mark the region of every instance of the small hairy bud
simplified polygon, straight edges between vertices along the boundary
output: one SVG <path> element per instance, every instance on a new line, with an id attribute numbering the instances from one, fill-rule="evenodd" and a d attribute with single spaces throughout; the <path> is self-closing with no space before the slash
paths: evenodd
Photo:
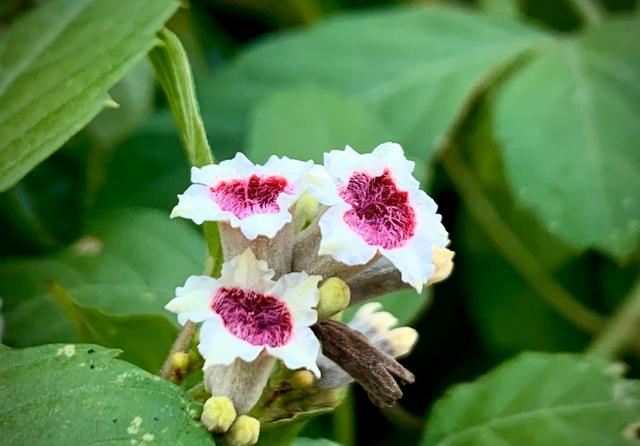
<path id="1" fill-rule="evenodd" d="M 296 233 L 301 231 L 310 225 L 314 221 L 320 210 L 320 203 L 316 198 L 309 194 L 305 194 L 297 201 L 294 216 L 294 230 Z"/>
<path id="2" fill-rule="evenodd" d="M 319 319 L 327 319 L 343 310 L 349 305 L 350 299 L 350 290 L 348 285 L 341 279 L 337 277 L 331 277 L 324 282 L 319 289 L 320 298 L 317 308 Z"/>
<path id="3" fill-rule="evenodd" d="M 251 446 L 256 444 L 258 440 L 260 431 L 260 422 L 255 418 L 245 415 L 241 415 L 230 428 L 225 437 L 225 441 L 228 446 Z"/>
<path id="4" fill-rule="evenodd" d="M 450 275 L 453 269 L 453 260 L 455 252 L 446 248 L 433 247 L 432 262 L 435 267 L 435 271 L 428 281 L 427 286 L 444 280 Z"/>
<path id="5" fill-rule="evenodd" d="M 232 402 L 228 397 L 224 396 L 212 397 L 205 402 L 201 417 L 201 421 L 209 431 L 217 433 L 223 433 L 229 430 L 230 427 L 236 419 L 237 414 Z"/>
<path id="6" fill-rule="evenodd" d="M 188 368 L 190 360 L 188 353 L 179 351 L 172 354 L 171 359 L 172 369 L 181 373 L 185 373 Z"/>
<path id="7" fill-rule="evenodd" d="M 312 386 L 315 380 L 314 374 L 307 370 L 299 370 L 294 373 L 290 379 L 290 383 L 293 388 L 297 390 L 308 388 Z"/>

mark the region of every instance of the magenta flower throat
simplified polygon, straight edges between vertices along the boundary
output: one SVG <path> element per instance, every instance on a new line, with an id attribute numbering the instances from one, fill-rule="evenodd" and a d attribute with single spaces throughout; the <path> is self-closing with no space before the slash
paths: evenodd
<path id="1" fill-rule="evenodd" d="M 211 302 L 211 310 L 219 315 L 222 319 L 226 329 L 239 338 L 253 345 L 276 347 L 284 345 L 290 340 L 293 330 L 292 316 L 287 305 L 278 298 L 253 291 L 245 290 L 237 288 L 219 288 Z"/>
<path id="2" fill-rule="evenodd" d="M 235 179 L 227 181 L 223 181 L 214 187 L 210 187 L 210 193 L 214 201 L 219 205 L 222 210 L 231 212 L 238 218 L 243 218 L 260 213 L 276 213 L 281 210 L 277 202 L 278 197 L 283 193 L 290 193 L 287 180 L 283 177 L 275 175 L 263 177 L 254 174 L 246 179 Z"/>
<path id="3" fill-rule="evenodd" d="M 350 178 L 346 186 L 341 190 L 340 195 L 353 208 L 344 214 L 344 221 L 369 244 L 379 246 L 386 249 L 396 248 L 402 246 L 404 242 L 413 236 L 415 231 L 415 212 L 409 204 L 408 192 L 398 190 L 388 168 L 379 176 L 372 176 L 363 172 L 356 172 Z"/>

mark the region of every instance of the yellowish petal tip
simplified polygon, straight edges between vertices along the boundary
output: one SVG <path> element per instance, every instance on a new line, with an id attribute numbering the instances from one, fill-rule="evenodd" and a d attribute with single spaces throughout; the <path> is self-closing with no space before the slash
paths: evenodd
<path id="1" fill-rule="evenodd" d="M 454 265 L 453 260 L 455 252 L 446 248 L 434 247 L 433 249 L 432 262 L 435 267 L 435 272 L 428 281 L 426 285 L 428 286 L 446 279 L 451 274 Z"/>
<path id="2" fill-rule="evenodd" d="M 380 333 L 388 331 L 392 327 L 398 322 L 397 318 L 392 315 L 392 314 L 385 311 L 378 311 L 368 316 L 368 320 L 370 325 L 374 327 L 376 331 Z"/>
<path id="3" fill-rule="evenodd" d="M 416 343 L 418 338 L 418 332 L 414 329 L 410 327 L 399 327 L 388 332 L 385 338 L 389 341 L 393 348 L 393 356 L 398 357 L 406 355 L 412 350 Z"/>

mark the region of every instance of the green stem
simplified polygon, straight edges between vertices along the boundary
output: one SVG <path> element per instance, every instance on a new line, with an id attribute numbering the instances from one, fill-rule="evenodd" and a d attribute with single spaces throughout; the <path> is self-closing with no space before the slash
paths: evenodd
<path id="1" fill-rule="evenodd" d="M 598 25 L 602 20 L 603 11 L 601 7 L 596 0 L 569 0 L 573 8 L 582 18 L 587 24 L 594 25 Z"/>
<path id="2" fill-rule="evenodd" d="M 158 32 L 159 43 L 148 55 L 157 78 L 165 93 L 171 110 L 177 123 L 183 143 L 184 148 L 191 164 L 197 167 L 213 163 L 214 159 L 207 138 L 196 97 L 192 73 L 186 52 L 177 36 L 166 28 Z"/>
<path id="3" fill-rule="evenodd" d="M 408 430 L 417 431 L 423 431 L 426 425 L 425 420 L 415 415 L 414 415 L 398 404 L 381 410 L 382 412 L 387 419 L 397 426 Z"/>
<path id="4" fill-rule="evenodd" d="M 464 203 L 472 216 L 506 259 L 515 267 L 534 290 L 553 308 L 567 320 L 589 333 L 597 333 L 604 327 L 604 321 L 602 317 L 588 308 L 575 298 L 560 285 L 553 278 L 521 241 L 502 218 L 497 210 L 483 192 L 480 184 L 473 173 L 460 157 L 455 147 L 449 147 L 443 154 L 441 159 L 442 163 Z"/>
<path id="5" fill-rule="evenodd" d="M 197 101 L 192 73 L 186 52 L 177 36 L 166 28 L 158 34 L 159 44 L 149 52 L 149 57 L 155 72 L 156 76 L 164 91 L 180 133 L 185 151 L 191 165 L 198 167 L 214 163 L 214 157 L 210 148 Z M 210 257 L 213 263 L 211 269 L 214 276 L 219 272 L 223 261 L 222 250 L 217 225 L 213 222 L 204 222 L 203 229 L 208 247 Z"/>
<path id="6" fill-rule="evenodd" d="M 593 342 L 587 350 L 587 353 L 600 356 L 609 357 L 614 357 L 623 352 L 633 344 L 640 331 L 640 279 L 638 279 L 632 289 L 625 301 L 610 319 L 608 323 L 597 338 Z"/>
<path id="7" fill-rule="evenodd" d="M 355 419 L 355 401 L 352 388 L 348 389 L 342 402 L 333 412 L 334 426 L 334 430 L 337 442 L 344 446 L 353 446 L 356 444 Z"/>

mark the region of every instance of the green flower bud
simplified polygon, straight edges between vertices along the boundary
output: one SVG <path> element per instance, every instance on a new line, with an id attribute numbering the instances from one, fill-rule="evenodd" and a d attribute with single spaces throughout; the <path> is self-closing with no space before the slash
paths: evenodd
<path id="1" fill-rule="evenodd" d="M 260 422 L 255 418 L 245 415 L 241 415 L 230 428 L 225 437 L 226 444 L 229 446 L 251 446 L 256 444 L 258 440 L 260 431 Z"/>
<path id="2" fill-rule="evenodd" d="M 202 422 L 208 430 L 217 433 L 223 433 L 229 430 L 230 427 L 236 419 L 237 414 L 232 402 L 227 396 L 220 396 L 218 397 L 212 397 L 207 400 L 204 405 L 201 417 Z"/>
<path id="3" fill-rule="evenodd" d="M 319 319 L 326 319 L 338 313 L 348 306 L 350 301 L 350 291 L 349 287 L 342 279 L 335 277 L 331 277 L 324 282 L 319 289 L 320 299 L 317 308 Z"/>

